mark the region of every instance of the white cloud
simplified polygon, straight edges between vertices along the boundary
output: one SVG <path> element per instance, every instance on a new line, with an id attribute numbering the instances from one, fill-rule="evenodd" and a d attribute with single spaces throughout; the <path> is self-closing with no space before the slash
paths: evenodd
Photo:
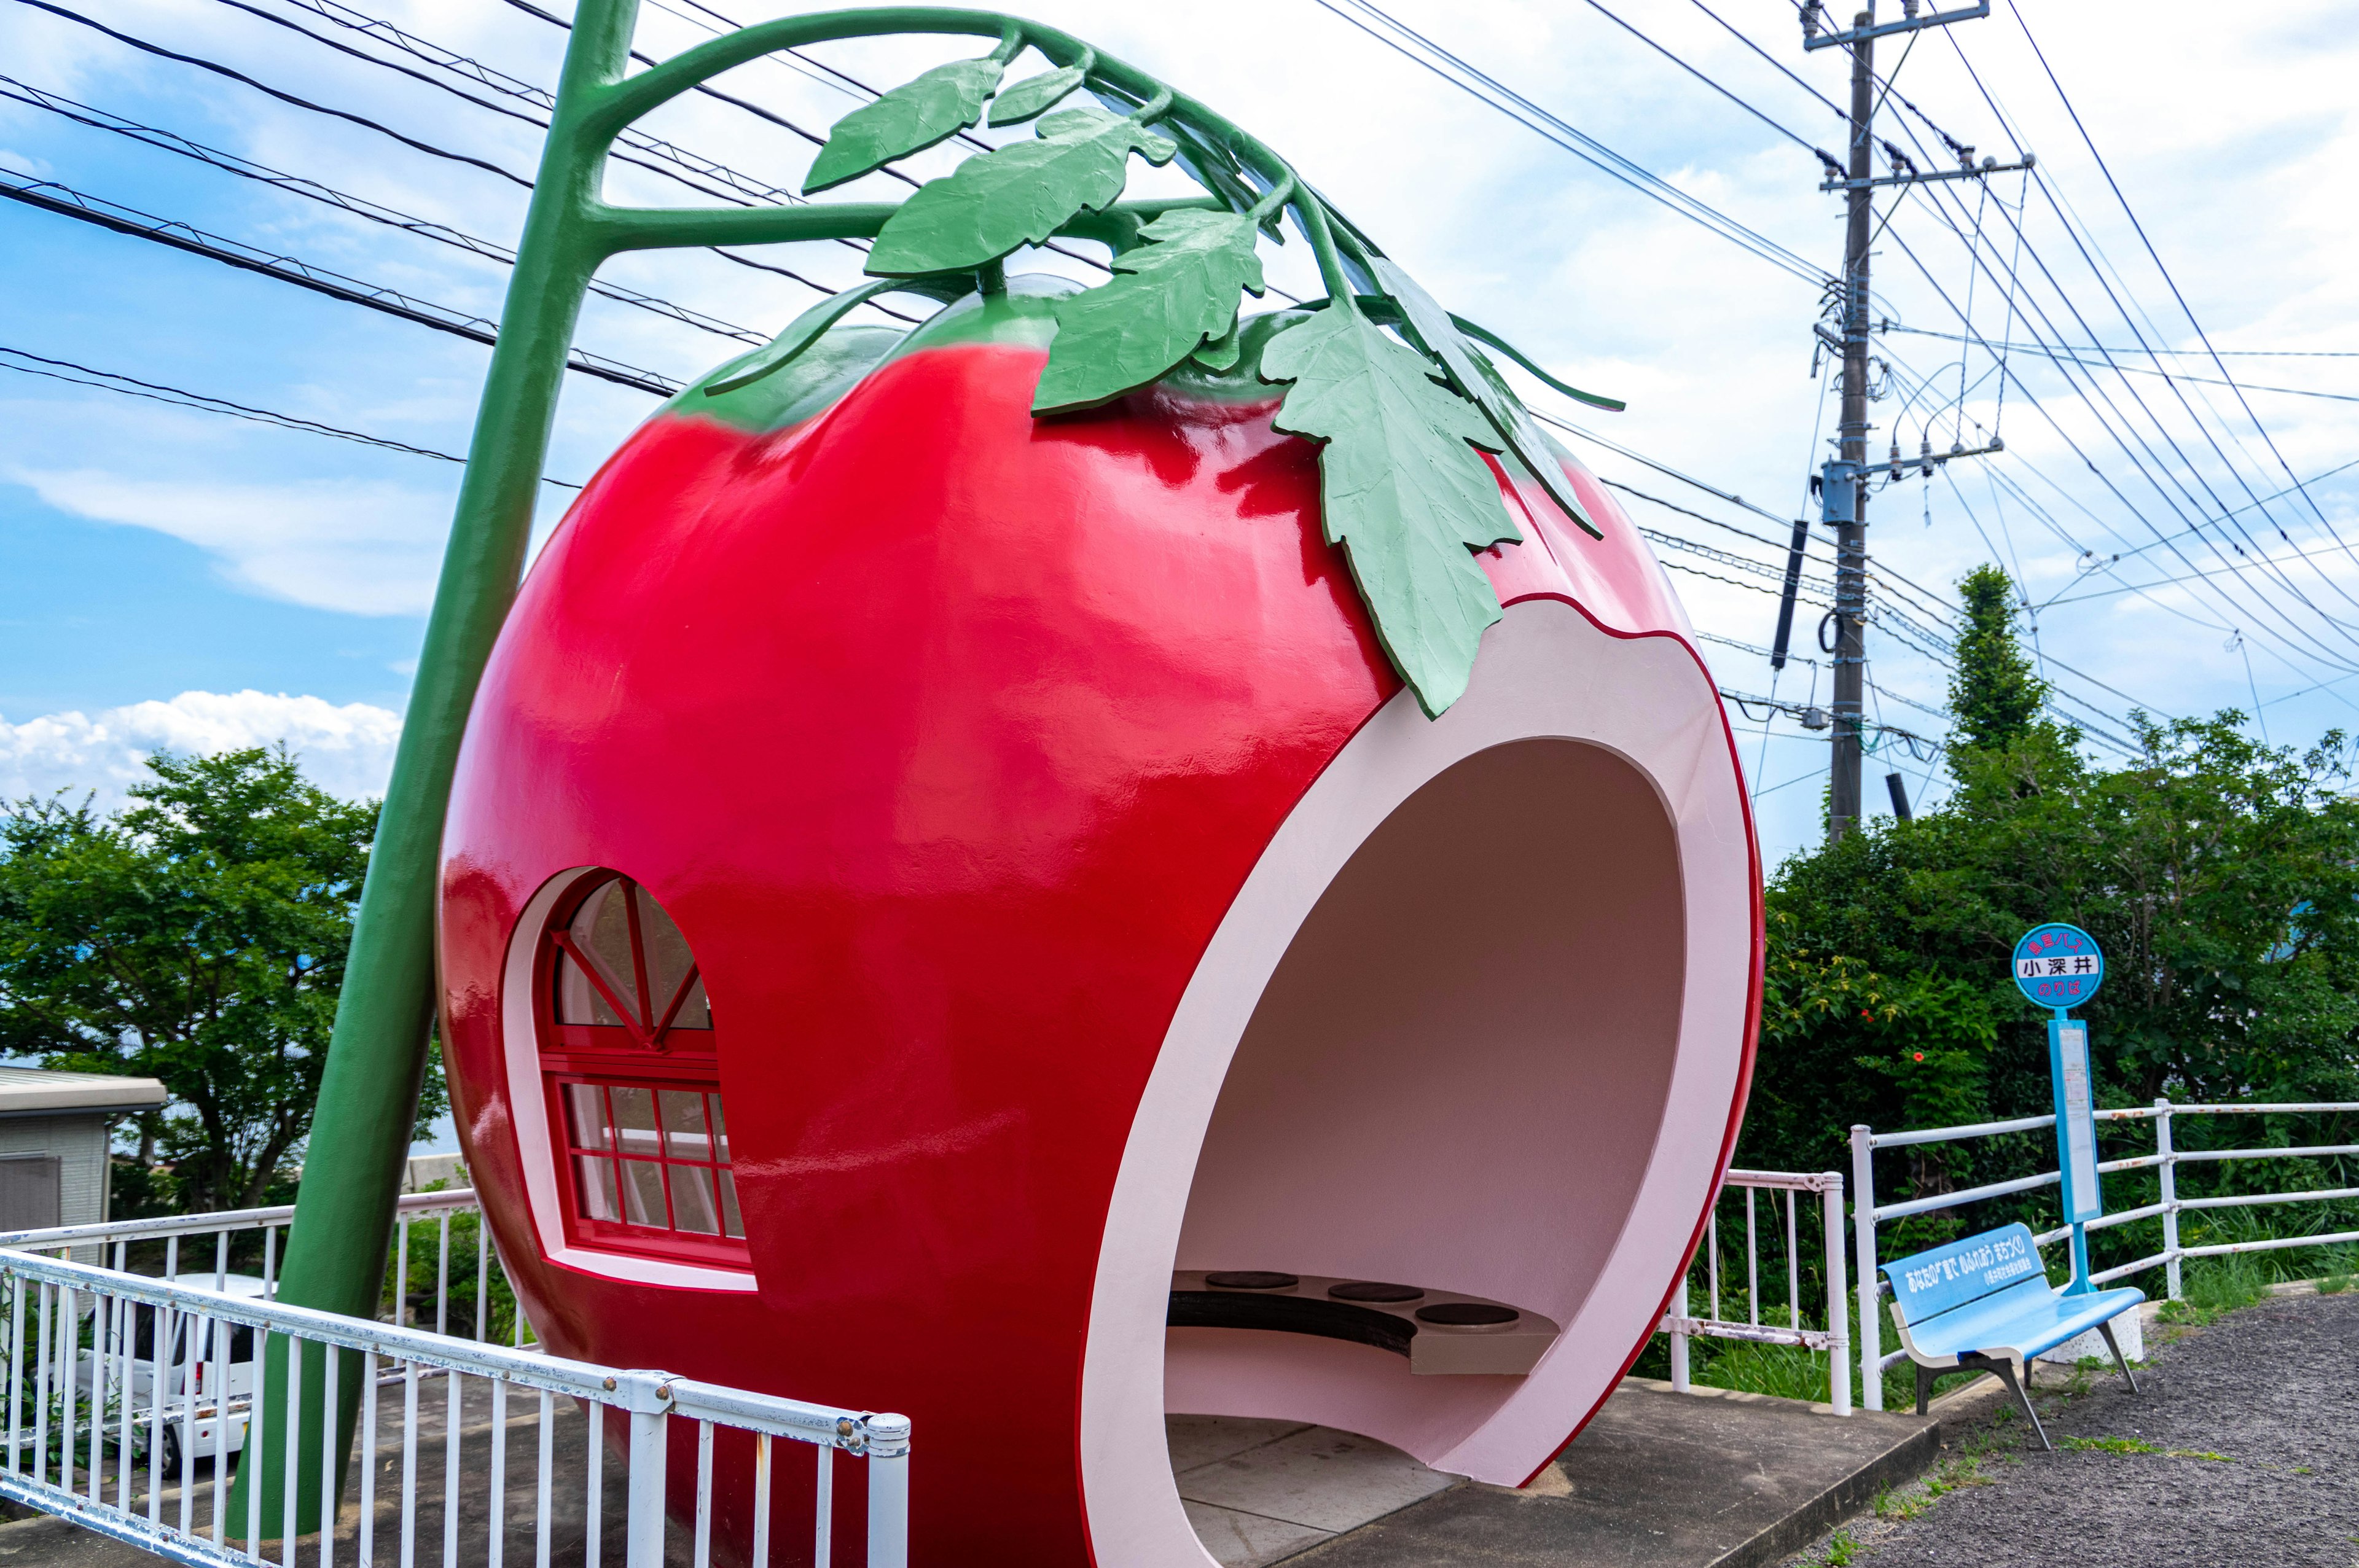
<path id="1" fill-rule="evenodd" d="M 51 507 L 92 520 L 155 529 L 214 554 L 233 580 L 266 594 L 314 607 L 367 615 L 419 614 L 429 607 L 450 514 L 445 495 L 381 481 L 336 480 L 251 483 L 132 478 L 95 469 L 47 470 L 16 469 L 8 476 L 33 490 Z"/>
<path id="2" fill-rule="evenodd" d="M 13 800 L 61 789 L 96 792 L 102 807 L 118 805 L 126 787 L 143 776 L 146 758 L 158 750 L 209 754 L 239 748 L 285 742 L 297 753 L 310 779 L 336 794 L 354 797 L 383 793 L 402 721 L 398 713 L 361 702 L 337 706 L 315 696 L 273 695 L 249 689 L 231 694 L 188 690 L 168 701 L 149 700 L 101 711 L 94 716 L 71 710 L 12 724 L 0 716 L 0 798 Z"/>

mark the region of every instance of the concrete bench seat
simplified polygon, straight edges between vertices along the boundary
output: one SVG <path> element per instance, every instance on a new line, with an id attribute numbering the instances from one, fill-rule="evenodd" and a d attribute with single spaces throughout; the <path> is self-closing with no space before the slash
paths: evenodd
<path id="1" fill-rule="evenodd" d="M 2016 1224 L 1934 1248 L 1880 1266 L 1900 1342 L 1917 1368 L 1918 1412 L 1926 1413 L 1932 1380 L 1941 1370 L 1975 1369 L 1993 1371 L 2014 1390 L 2045 1446 L 2049 1443 L 2027 1397 L 2029 1359 L 2094 1328 L 2102 1336 L 2134 1392 L 2137 1386 L 2111 1329 L 2112 1319 L 2140 1305 L 2147 1298 L 2135 1287 L 2071 1292 L 2049 1287 L 2028 1227 Z"/>

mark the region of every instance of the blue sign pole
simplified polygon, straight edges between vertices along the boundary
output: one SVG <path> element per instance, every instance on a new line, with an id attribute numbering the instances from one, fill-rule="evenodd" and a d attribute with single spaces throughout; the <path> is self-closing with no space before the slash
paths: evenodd
<path id="1" fill-rule="evenodd" d="M 2073 1276 L 2066 1293 L 2083 1293 L 2093 1289 L 2085 1225 L 2103 1215 L 2093 1113 L 2093 1097 L 2086 1022 L 2070 1016 L 2070 1009 L 2093 998 L 2104 978 L 2104 957 L 2094 940 L 2077 927 L 2059 923 L 2037 926 L 2017 942 L 2013 968 L 2018 988 L 2034 1002 L 2053 1010 L 2048 1029 L 2063 1211 L 2071 1229 Z"/>

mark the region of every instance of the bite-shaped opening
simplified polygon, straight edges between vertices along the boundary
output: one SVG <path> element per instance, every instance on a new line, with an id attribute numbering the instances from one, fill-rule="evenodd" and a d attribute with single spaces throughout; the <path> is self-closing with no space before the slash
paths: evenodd
<path id="1" fill-rule="evenodd" d="M 1418 787 L 1353 852 L 1314 903 L 1266 986 L 1229 1066 L 1198 1159 L 1178 1248 L 1164 1370 L 1167 1412 L 1299 1420 L 1371 1436 L 1420 1456 L 1446 1452 L 1496 1411 L 1560 1343 L 1604 1270 L 1637 1200 L 1669 1104 L 1688 959 L 1678 831 L 1652 782 L 1615 752 L 1580 741 L 1535 737 L 1473 752 Z"/>

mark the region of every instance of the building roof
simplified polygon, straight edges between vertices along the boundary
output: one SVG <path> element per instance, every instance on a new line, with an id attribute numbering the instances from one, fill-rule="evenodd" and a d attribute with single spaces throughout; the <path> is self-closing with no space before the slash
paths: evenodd
<path id="1" fill-rule="evenodd" d="M 82 1112 L 129 1113 L 161 1108 L 169 1098 L 159 1081 L 149 1078 L 19 1067 L 0 1067 L 0 1117 Z"/>

